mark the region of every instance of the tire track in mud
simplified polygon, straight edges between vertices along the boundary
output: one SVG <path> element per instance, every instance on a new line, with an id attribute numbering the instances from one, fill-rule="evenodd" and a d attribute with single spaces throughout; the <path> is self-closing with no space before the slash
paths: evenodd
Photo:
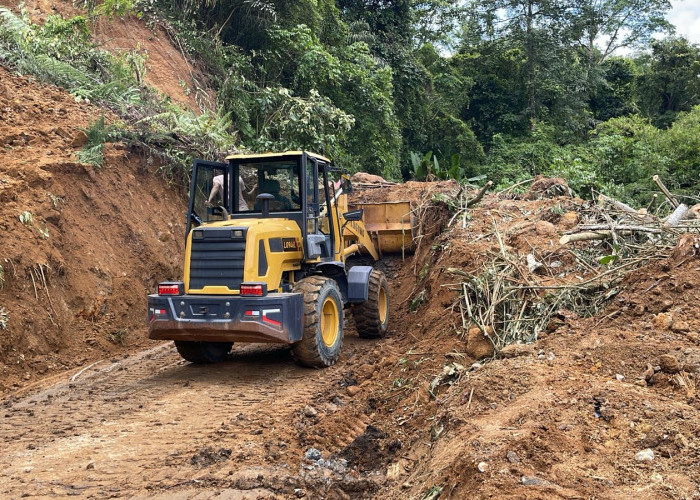
<path id="1" fill-rule="evenodd" d="M 192 365 L 180 359 L 172 344 L 158 346 L 121 360 L 105 360 L 89 366 L 52 386 L 18 397 L 11 397 L 0 401 L 0 440 L 3 450 L 0 460 L 0 498 L 18 498 L 23 495 L 56 496 L 77 495 L 91 497 L 141 495 L 187 483 L 201 477 L 225 479 L 236 468 L 265 467 L 279 470 L 281 475 L 298 476 L 302 451 L 298 442 L 295 414 L 337 380 L 342 366 L 323 370 L 311 370 L 295 366 L 287 349 L 277 347 L 246 346 L 235 350 L 231 361 L 215 365 Z M 198 467 L 194 460 L 202 450 L 224 450 L 231 461 L 208 468 Z M 375 344 L 348 338 L 344 355 L 361 355 Z"/>

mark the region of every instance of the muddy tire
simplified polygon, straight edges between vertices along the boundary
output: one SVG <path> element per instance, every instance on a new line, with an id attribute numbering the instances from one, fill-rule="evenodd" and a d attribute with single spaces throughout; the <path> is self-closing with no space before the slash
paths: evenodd
<path id="1" fill-rule="evenodd" d="M 301 280 L 294 286 L 294 292 L 303 293 L 303 319 L 304 323 L 303 338 L 292 347 L 292 356 L 297 363 L 304 366 L 319 368 L 331 366 L 337 361 L 341 350 L 343 337 L 343 303 L 337 283 L 331 278 L 320 276 L 311 276 Z"/>
<path id="2" fill-rule="evenodd" d="M 174 341 L 175 345 L 179 354 L 186 360 L 198 364 L 208 364 L 221 362 L 226 360 L 233 344 L 230 342 L 209 342 L 187 341 Z"/>
<path id="3" fill-rule="evenodd" d="M 358 334 L 361 338 L 381 338 L 385 336 L 388 328 L 389 318 L 389 298 L 388 283 L 385 274 L 381 271 L 375 269 L 370 273 L 369 284 L 368 297 L 367 301 L 357 304 L 353 306 L 353 314 L 355 321 Z"/>

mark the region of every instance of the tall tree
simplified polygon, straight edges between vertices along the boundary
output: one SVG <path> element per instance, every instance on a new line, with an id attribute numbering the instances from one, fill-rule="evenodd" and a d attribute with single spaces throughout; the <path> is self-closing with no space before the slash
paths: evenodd
<path id="1" fill-rule="evenodd" d="M 562 75 L 562 62 L 569 57 L 567 53 L 570 49 L 567 38 L 568 34 L 565 16 L 567 4 L 561 0 L 477 0 L 473 5 L 482 25 L 482 30 L 488 40 L 505 40 L 510 46 L 521 48 L 524 60 L 522 84 L 525 90 L 526 104 L 524 112 L 533 127 L 540 114 L 544 88 L 553 86 L 546 82 L 556 82 Z"/>
<path id="2" fill-rule="evenodd" d="M 671 7 L 670 0 L 574 0 L 566 13 L 575 36 L 575 41 L 587 54 L 589 71 L 620 49 L 630 49 L 648 45 L 654 34 L 671 30 L 673 26 L 664 18 Z"/>
<path id="3" fill-rule="evenodd" d="M 686 38 L 672 38 L 653 42 L 651 56 L 642 59 L 643 68 L 639 83 L 639 92 L 640 108 L 658 127 L 669 127 L 678 113 L 684 111 L 689 111 L 694 106 L 700 104 L 700 46 L 690 43 Z"/>

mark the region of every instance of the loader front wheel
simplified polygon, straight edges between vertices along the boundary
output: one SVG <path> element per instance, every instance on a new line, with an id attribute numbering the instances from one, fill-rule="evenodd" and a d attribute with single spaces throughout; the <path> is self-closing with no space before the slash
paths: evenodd
<path id="1" fill-rule="evenodd" d="M 389 318 L 389 302 L 388 283 L 385 274 L 379 270 L 375 269 L 370 273 L 369 282 L 368 299 L 364 302 L 353 306 L 353 314 L 355 321 L 358 334 L 361 338 L 381 338 L 385 336 L 388 328 Z"/>
<path id="2" fill-rule="evenodd" d="M 233 344 L 230 342 L 211 342 L 189 341 L 175 341 L 175 345 L 179 354 L 186 360 L 198 364 L 208 364 L 221 362 L 226 360 Z"/>
<path id="3" fill-rule="evenodd" d="M 301 280 L 294 286 L 294 292 L 303 293 L 304 312 L 304 327 L 302 340 L 295 344 L 292 349 L 292 355 L 296 362 L 305 366 L 319 368 L 331 366 L 338 360 L 342 345 L 343 333 L 343 305 L 341 295 L 337 284 L 333 279 L 322 276 L 311 276 Z"/>

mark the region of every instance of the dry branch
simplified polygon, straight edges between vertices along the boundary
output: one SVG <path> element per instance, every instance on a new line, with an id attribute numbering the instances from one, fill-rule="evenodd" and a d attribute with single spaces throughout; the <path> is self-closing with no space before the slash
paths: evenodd
<path id="1" fill-rule="evenodd" d="M 675 209 L 679 206 L 679 202 L 673 196 L 661 180 L 658 175 L 654 175 L 653 178 L 654 181 L 669 201 Z"/>
<path id="2" fill-rule="evenodd" d="M 493 181 L 488 181 L 477 193 L 474 198 L 471 199 L 467 201 L 466 206 L 467 208 L 472 206 L 479 202 L 484 196 L 487 190 L 493 185 Z"/>
<path id="3" fill-rule="evenodd" d="M 561 237 L 559 241 L 560 245 L 565 245 L 572 242 L 584 241 L 599 240 L 603 240 L 607 239 L 612 238 L 612 231 L 608 229 L 608 230 L 595 231 L 591 231 L 581 232 L 573 234 L 568 234 Z"/>
<path id="4" fill-rule="evenodd" d="M 517 187 L 530 183 L 534 181 L 534 177 L 526 180 L 514 184 L 496 193 L 497 196 L 507 193 L 511 191 Z"/>
<path id="5" fill-rule="evenodd" d="M 607 203 L 621 211 L 632 216 L 643 220 L 652 221 L 654 220 L 654 217 L 647 214 L 646 211 L 637 210 L 630 206 L 624 203 L 614 199 L 602 194 L 600 194 L 598 198 L 598 203 L 602 206 Z"/>

